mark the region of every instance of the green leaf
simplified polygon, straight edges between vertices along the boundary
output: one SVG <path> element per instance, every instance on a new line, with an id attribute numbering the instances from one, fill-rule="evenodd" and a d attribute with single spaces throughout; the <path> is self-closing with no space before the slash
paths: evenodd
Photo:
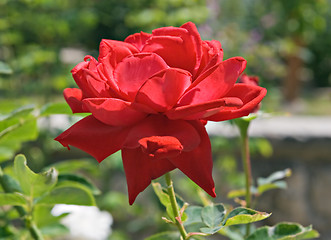
<path id="1" fill-rule="evenodd" d="M 192 224 L 201 223 L 202 221 L 201 212 L 203 208 L 204 207 L 198 206 L 188 206 L 185 211 L 187 218 L 185 222 L 184 223 L 185 226 Z"/>
<path id="2" fill-rule="evenodd" d="M 175 220 L 171 204 L 169 195 L 163 191 L 163 189 L 160 183 L 156 182 L 152 182 L 152 184 L 154 191 L 159 199 L 162 205 L 166 207 L 166 210 L 168 215 L 171 219 L 172 221 L 176 221 Z"/>
<path id="3" fill-rule="evenodd" d="M 314 230 L 313 230 L 311 226 L 305 227 L 299 224 L 295 223 L 293 223 L 283 222 L 271 227 L 268 226 L 262 227 L 258 229 L 249 236 L 246 240 L 258 240 L 262 239 L 267 240 L 291 240 L 310 239 L 319 237 L 318 231 Z"/>
<path id="4" fill-rule="evenodd" d="M 276 189 L 286 189 L 287 187 L 287 183 L 284 181 L 275 181 L 277 182 L 263 184 L 258 186 L 258 188 L 257 189 L 259 194 L 261 194 L 269 190 Z"/>
<path id="5" fill-rule="evenodd" d="M 269 217 L 272 214 L 270 214 L 263 212 L 259 212 L 251 209 L 240 207 L 238 207 L 230 212 L 226 218 L 223 224 L 225 226 L 229 226 L 239 224 L 245 224 L 254 222 L 262 220 Z"/>
<path id="6" fill-rule="evenodd" d="M 44 117 L 53 114 L 64 114 L 71 115 L 72 113 L 71 109 L 70 108 L 67 103 L 63 102 L 59 103 L 50 103 L 43 106 L 40 111 L 40 116 Z"/>
<path id="7" fill-rule="evenodd" d="M 35 204 L 43 204 L 48 205 L 61 204 L 82 205 L 91 206 L 95 206 L 95 200 L 89 188 L 81 184 L 74 182 L 66 181 L 62 181 L 64 182 L 59 183 L 54 189 L 38 199 Z"/>
<path id="8" fill-rule="evenodd" d="M 208 227 L 204 227 L 200 228 L 200 230 L 202 233 L 209 234 L 213 234 L 219 231 L 223 226 L 220 226 L 216 227 L 211 227 L 213 228 Z"/>
<path id="9" fill-rule="evenodd" d="M 58 177 L 58 182 L 67 181 L 71 181 L 79 183 L 89 188 L 92 193 L 92 194 L 97 195 L 101 193 L 101 191 L 93 184 L 87 179 L 82 176 L 75 174 L 60 174 Z"/>
<path id="10" fill-rule="evenodd" d="M 21 194 L 17 193 L 0 193 L 0 206 L 6 205 L 17 206 L 24 206 L 26 205 L 26 201 L 24 197 Z"/>
<path id="11" fill-rule="evenodd" d="M 225 209 L 223 205 L 224 204 L 214 204 L 216 205 L 212 205 L 204 207 L 201 211 L 201 216 L 203 221 L 209 228 L 214 229 L 220 225 L 223 220 L 224 219 L 226 210 Z"/>
<path id="12" fill-rule="evenodd" d="M 257 181 L 258 185 L 268 184 L 284 178 L 292 176 L 291 175 L 291 170 L 289 169 L 284 169 L 286 170 L 278 171 L 273 173 L 269 176 L 266 178 L 258 178 Z"/>
<path id="13" fill-rule="evenodd" d="M 180 234 L 177 232 L 161 232 L 163 233 L 159 233 L 151 236 L 145 239 L 146 240 L 161 240 L 159 239 L 166 240 L 179 240 L 180 238 Z"/>
<path id="14" fill-rule="evenodd" d="M 20 154 L 15 157 L 14 164 L 14 169 L 16 178 L 17 178 L 24 193 L 29 196 L 36 197 L 40 196 L 49 191 L 54 187 L 57 181 L 57 171 L 52 167 L 49 171 L 37 174 L 30 170 L 26 164 L 26 159 L 24 155 Z"/>
<path id="15" fill-rule="evenodd" d="M 12 74 L 13 72 L 11 68 L 10 69 L 9 65 L 1 61 L 0 62 L 0 74 Z"/>
<path id="16" fill-rule="evenodd" d="M 7 174 L 4 174 L 0 176 L 0 178 L 1 184 L 4 189 L 5 192 L 10 193 L 18 192 L 22 193 L 22 190 L 17 180 L 12 177 L 11 176 Z"/>

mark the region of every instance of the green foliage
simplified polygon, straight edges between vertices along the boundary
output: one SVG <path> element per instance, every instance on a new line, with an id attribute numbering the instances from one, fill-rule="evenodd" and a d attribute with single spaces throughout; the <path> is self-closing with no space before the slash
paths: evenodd
<path id="1" fill-rule="evenodd" d="M 286 223 L 279 223 L 276 225 L 272 227 L 265 226 L 258 229 L 247 238 L 246 240 L 258 240 L 262 239 L 269 240 L 290 240 L 294 239 L 298 240 L 303 239 L 308 239 L 315 238 L 319 237 L 319 234 L 314 230 L 313 230 L 311 226 L 305 227 L 301 226 L 300 224 L 294 223 L 290 223 L 284 222 Z"/>
<path id="2" fill-rule="evenodd" d="M 58 223 L 61 217 L 54 217 L 50 215 L 50 209 L 56 204 L 92 205 L 95 205 L 93 193 L 97 191 L 97 188 L 87 180 L 80 176 L 72 175 L 63 175 L 60 178 L 57 171 L 53 168 L 41 173 L 34 173 L 27 165 L 27 161 L 24 155 L 20 154 L 15 157 L 12 175 L 4 174 L 0 167 L 0 183 L 4 192 L 0 192 L 0 206 L 14 206 L 20 217 L 25 220 L 25 225 L 35 239 L 42 239 L 42 235 L 37 226 L 42 227 L 42 233 L 51 236 L 65 234 L 67 231 L 64 227 Z M 15 233 L 8 233 L 9 235 L 14 237 Z M 38 224 L 36 226 L 35 220 Z"/>

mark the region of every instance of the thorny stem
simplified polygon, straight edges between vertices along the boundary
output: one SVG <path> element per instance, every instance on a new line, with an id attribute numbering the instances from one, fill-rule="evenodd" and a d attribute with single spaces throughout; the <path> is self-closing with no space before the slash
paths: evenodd
<path id="1" fill-rule="evenodd" d="M 40 231 L 37 227 L 34 221 L 33 220 L 31 211 L 29 214 L 28 214 L 23 207 L 19 206 L 15 206 L 16 211 L 20 214 L 18 215 L 25 220 L 25 225 L 28 229 L 30 233 L 32 238 L 35 240 L 42 240 L 44 239 Z M 1 166 L 0 169 L 0 184 L 5 192 L 8 193 L 13 193 L 14 191 L 10 185 L 10 183 L 8 180 L 7 176 L 4 174 L 3 173 Z"/>
<path id="2" fill-rule="evenodd" d="M 181 217 L 178 205 L 176 199 L 174 190 L 173 183 L 171 179 L 170 173 L 166 173 L 165 176 L 167 186 L 168 194 L 169 195 L 171 204 L 177 227 L 180 232 L 181 235 L 184 240 L 188 239 L 188 235 L 181 221 Z"/>

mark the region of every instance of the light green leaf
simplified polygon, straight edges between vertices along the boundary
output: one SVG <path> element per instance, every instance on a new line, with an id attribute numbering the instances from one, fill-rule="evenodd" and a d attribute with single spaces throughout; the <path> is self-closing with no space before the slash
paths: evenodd
<path id="1" fill-rule="evenodd" d="M 40 116 L 44 117 L 53 114 L 67 114 L 71 115 L 72 113 L 71 109 L 70 108 L 67 103 L 63 102 L 59 103 L 50 103 L 43 106 L 40 111 Z"/>
<path id="2" fill-rule="evenodd" d="M 229 191 L 227 197 L 229 198 L 233 198 L 245 196 L 246 193 L 246 189 L 236 189 L 238 190 L 233 190 Z"/>
<path id="3" fill-rule="evenodd" d="M 21 194 L 17 193 L 0 193 L 0 206 L 6 205 L 17 206 L 24 206 L 26 205 L 26 201 L 24 197 Z"/>
<path id="4" fill-rule="evenodd" d="M 65 181 L 60 183 L 53 189 L 45 195 L 39 198 L 36 202 L 36 204 L 54 205 L 55 204 L 64 204 L 79 205 L 94 206 L 95 204 L 95 200 L 90 190 L 90 189 L 83 185 L 75 182 Z"/>
<path id="5" fill-rule="evenodd" d="M 146 240 L 161 240 L 159 239 L 166 240 L 179 240 L 180 238 L 180 234 L 177 232 L 161 232 L 163 233 L 159 233 L 151 236 L 145 239 Z"/>
<path id="6" fill-rule="evenodd" d="M 225 216 L 226 211 L 223 205 L 224 204 L 217 204 L 213 205 L 210 205 L 203 208 L 201 212 L 201 216 L 203 221 L 209 228 L 214 229 L 220 225 L 223 220 Z"/>
<path id="7" fill-rule="evenodd" d="M 13 72 L 11 68 L 10 69 L 9 65 L 1 61 L 0 62 L 0 74 L 12 74 Z"/>
<path id="8" fill-rule="evenodd" d="M 265 192 L 266 191 L 273 189 L 286 189 L 287 187 L 287 183 L 284 181 L 275 181 L 277 182 L 263 184 L 258 186 L 258 193 L 261 194 Z"/>
<path id="9" fill-rule="evenodd" d="M 258 178 L 257 181 L 259 187 L 259 185 L 268 184 L 274 182 L 278 180 L 280 180 L 284 178 L 292 176 L 291 175 L 291 170 L 289 169 L 284 169 L 286 170 L 278 171 L 273 173 L 269 176 L 266 178 Z"/>
<path id="10" fill-rule="evenodd" d="M 258 240 L 262 239 L 267 240 L 291 240 L 310 239 L 319 237 L 319 233 L 315 230 L 313 230 L 311 226 L 305 227 L 304 228 L 301 224 L 293 223 L 283 222 L 271 227 L 266 226 L 258 229 L 249 236 L 246 240 Z"/>
<path id="11" fill-rule="evenodd" d="M 203 207 L 199 206 L 188 206 L 185 211 L 186 215 L 187 215 L 187 219 L 184 223 L 185 227 L 186 226 L 191 224 L 202 223 L 202 221 L 201 212 Z"/>
<path id="12" fill-rule="evenodd" d="M 259 212 L 252 209 L 244 208 L 242 207 L 238 207 L 230 212 L 226 218 L 223 224 L 225 226 L 229 226 L 239 224 L 245 224 L 254 222 L 262 220 L 272 215 L 264 212 Z"/>
<path id="13" fill-rule="evenodd" d="M 49 191 L 54 187 L 57 181 L 57 171 L 52 167 L 49 171 L 37 174 L 30 170 L 26 164 L 26 159 L 24 155 L 20 154 L 15 157 L 14 164 L 14 169 L 16 177 L 19 182 L 24 194 L 29 196 L 36 197 L 40 196 Z"/>
<path id="14" fill-rule="evenodd" d="M 166 209 L 168 216 L 172 219 L 170 220 L 175 221 L 174 215 L 173 212 L 171 205 L 170 198 L 168 194 L 164 192 L 162 187 L 160 183 L 156 182 L 152 182 L 152 184 L 154 191 L 159 199 L 162 205 L 166 207 Z"/>
<path id="15" fill-rule="evenodd" d="M 213 234 L 219 231 L 223 226 L 217 226 L 219 227 L 215 227 L 211 228 L 207 227 L 200 228 L 200 230 L 202 233 L 209 234 Z"/>
<path id="16" fill-rule="evenodd" d="M 93 184 L 87 179 L 79 175 L 75 174 L 60 174 L 58 177 L 58 182 L 67 181 L 71 181 L 79 183 L 89 188 L 92 193 L 92 194 L 97 195 L 101 193 L 101 191 Z"/>

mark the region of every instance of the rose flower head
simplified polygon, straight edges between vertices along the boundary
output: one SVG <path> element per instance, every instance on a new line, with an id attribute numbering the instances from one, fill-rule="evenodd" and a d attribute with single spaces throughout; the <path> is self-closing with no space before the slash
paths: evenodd
<path id="1" fill-rule="evenodd" d="M 101 40 L 98 59 L 88 56 L 72 70 L 73 77 L 79 88 L 68 88 L 64 90 L 64 97 L 74 113 L 88 112 L 92 114 L 79 121 L 56 138 L 65 147 L 74 146 L 90 154 L 99 162 L 121 149 L 123 164 L 126 175 L 130 205 L 134 202 L 137 196 L 141 192 L 155 179 L 172 170 L 177 168 L 214 198 L 216 196 L 212 172 L 212 164 L 211 144 L 205 128 L 206 121 L 223 121 L 248 115 L 260 102 L 267 92 L 265 88 L 248 84 L 235 83 L 246 67 L 246 61 L 241 57 L 234 57 L 223 61 L 223 51 L 219 41 L 202 41 L 194 23 L 189 22 L 179 27 L 164 27 L 153 30 L 151 34 L 142 32 L 131 35 L 123 41 Z"/>

